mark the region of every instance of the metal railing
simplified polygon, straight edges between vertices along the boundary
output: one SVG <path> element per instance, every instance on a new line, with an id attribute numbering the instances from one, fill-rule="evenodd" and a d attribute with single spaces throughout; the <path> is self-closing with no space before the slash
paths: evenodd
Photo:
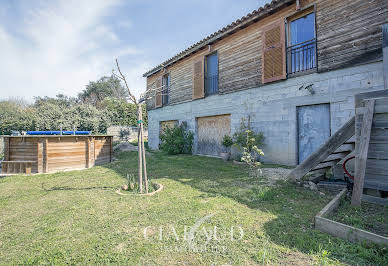
<path id="1" fill-rule="evenodd" d="M 162 105 L 165 106 L 163 105 L 168 105 L 169 101 L 169 90 L 170 86 L 167 86 L 163 85 L 162 90 Z"/>
<path id="2" fill-rule="evenodd" d="M 204 80 L 205 82 L 205 95 L 210 95 L 214 94 L 218 92 L 218 75 L 210 75 L 212 76 L 206 75 Z"/>
<path id="3" fill-rule="evenodd" d="M 287 47 L 287 53 L 288 65 L 287 70 L 288 74 L 293 74 L 309 70 L 316 68 L 316 40 L 315 38 L 308 41 L 298 44 Z"/>

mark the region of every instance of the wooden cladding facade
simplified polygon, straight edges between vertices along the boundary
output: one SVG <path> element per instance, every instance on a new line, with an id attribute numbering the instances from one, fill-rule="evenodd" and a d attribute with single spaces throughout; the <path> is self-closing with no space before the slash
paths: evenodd
<path id="1" fill-rule="evenodd" d="M 42 173 L 73 169 L 80 169 L 89 168 L 95 165 L 100 165 L 106 163 L 111 162 L 112 158 L 112 136 L 29 136 L 9 137 L 4 137 L 6 145 L 5 154 L 5 160 L 8 164 L 26 162 L 32 162 L 31 173 Z"/>
<path id="2" fill-rule="evenodd" d="M 182 59 L 147 77 L 147 90 L 156 89 L 157 80 L 166 73 L 170 73 L 171 83 L 169 94 L 169 104 L 175 104 L 194 100 L 203 97 L 203 79 L 195 79 L 201 75 L 195 73 L 195 64 L 201 61 L 202 71 L 204 66 L 203 61 L 204 57 L 212 52 L 216 51 L 218 55 L 218 93 L 220 94 L 258 87 L 270 82 L 286 78 L 286 30 L 285 24 L 289 19 L 309 10 L 316 13 L 316 43 L 317 65 L 313 70 L 323 72 L 366 63 L 381 60 L 382 56 L 382 24 L 387 23 L 388 13 L 388 1 L 382 0 L 301 0 L 301 10 L 297 11 L 295 2 L 278 10 L 272 14 L 261 19 L 211 44 Z M 147 109 L 155 108 L 156 97 L 152 97 L 147 102 Z M 270 44 L 274 41 L 278 41 L 275 46 Z"/>

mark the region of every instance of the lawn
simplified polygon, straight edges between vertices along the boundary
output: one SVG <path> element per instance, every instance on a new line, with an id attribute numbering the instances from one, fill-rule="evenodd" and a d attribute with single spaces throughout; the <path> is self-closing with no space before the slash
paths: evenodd
<path id="1" fill-rule="evenodd" d="M 149 174 L 154 181 L 164 185 L 163 191 L 152 196 L 127 195 L 123 196 L 116 194 L 115 190 L 125 183 L 126 173 L 136 173 L 136 151 L 119 154 L 119 160 L 105 166 L 84 170 L 32 176 L 13 176 L 0 179 L 0 264 L 109 264 L 234 264 L 369 264 L 388 265 L 388 249 L 380 247 L 368 247 L 334 238 L 313 229 L 313 216 L 332 198 L 328 194 L 324 195 L 283 182 L 271 186 L 266 184 L 265 178 L 254 178 L 249 176 L 242 166 L 224 162 L 220 159 L 186 155 L 170 156 L 160 153 L 152 153 L 147 162 Z M 184 234 L 200 224 L 193 241 L 184 240 Z"/>

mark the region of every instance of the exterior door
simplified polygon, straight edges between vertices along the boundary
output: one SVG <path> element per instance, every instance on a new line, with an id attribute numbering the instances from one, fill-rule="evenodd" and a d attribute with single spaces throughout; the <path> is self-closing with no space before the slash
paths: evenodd
<path id="1" fill-rule="evenodd" d="M 220 153 L 223 152 L 222 140 L 225 135 L 230 135 L 230 115 L 220 115 L 218 116 L 201 117 L 197 119 L 197 153 L 200 154 L 205 155 L 220 156 Z"/>
<path id="2" fill-rule="evenodd" d="M 313 105 L 297 107 L 298 133 L 298 154 L 299 164 L 304 161 L 307 157 L 315 151 L 324 143 L 325 143 L 330 136 L 330 104 L 319 104 L 317 105 Z"/>

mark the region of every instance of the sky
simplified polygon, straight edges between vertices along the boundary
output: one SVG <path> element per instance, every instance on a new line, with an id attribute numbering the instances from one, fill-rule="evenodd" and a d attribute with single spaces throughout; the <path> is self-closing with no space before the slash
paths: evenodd
<path id="1" fill-rule="evenodd" d="M 146 81 L 142 74 L 212 33 L 270 1 L 266 0 L 168 0 L 161 1 L 141 0 L 17 0 L 10 1 L 1 0 L 0 5 L 0 99 L 23 98 L 28 101 L 32 101 L 34 96 L 53 96 L 60 94 L 75 96 L 90 82 L 111 74 L 117 58 L 131 88 L 137 96 L 145 91 Z"/>

